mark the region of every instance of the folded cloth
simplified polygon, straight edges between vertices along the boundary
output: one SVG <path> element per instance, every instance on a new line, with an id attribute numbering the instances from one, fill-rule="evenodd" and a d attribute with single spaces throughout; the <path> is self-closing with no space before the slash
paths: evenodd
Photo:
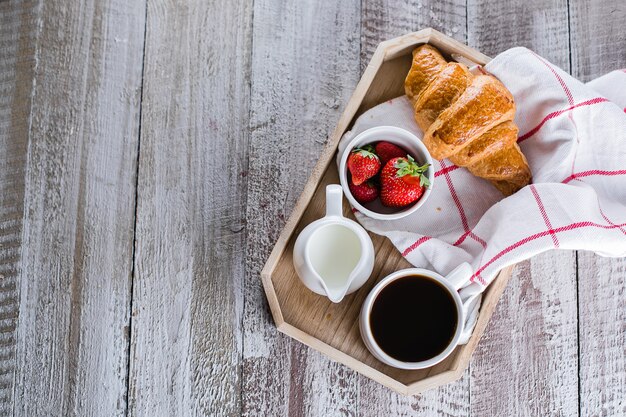
<path id="1" fill-rule="evenodd" d="M 356 219 L 368 230 L 388 237 L 410 263 L 446 274 L 462 262 L 470 262 L 474 272 L 470 280 L 486 288 L 501 269 L 551 249 L 589 250 L 605 256 L 626 256 L 626 70 L 618 70 L 585 84 L 573 78 L 562 70 L 528 49 L 519 47 L 503 52 L 485 66 L 485 70 L 496 76 L 513 94 L 517 108 L 515 121 L 520 129 L 519 144 L 529 163 L 533 176 L 533 183 L 505 199 L 491 184 L 446 160 L 434 161 L 435 179 L 430 197 L 418 211 L 400 220 L 380 221 L 355 212 Z M 414 120 L 412 105 L 405 95 L 374 107 L 359 117 L 352 130 L 345 134 L 339 145 L 339 156 L 353 136 L 373 126 L 390 125 L 406 129 L 421 138 L 423 134 Z M 478 303 L 466 323 L 467 328 L 474 325 L 478 310 Z"/>

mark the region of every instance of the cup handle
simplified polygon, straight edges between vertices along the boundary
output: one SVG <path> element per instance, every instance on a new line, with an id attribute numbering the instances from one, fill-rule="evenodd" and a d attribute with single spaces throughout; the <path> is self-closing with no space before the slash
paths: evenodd
<path id="1" fill-rule="evenodd" d="M 481 292 L 467 298 L 462 298 L 463 302 L 462 306 L 464 319 L 463 328 L 461 335 L 459 339 L 459 344 L 466 344 L 469 340 L 472 335 L 478 316 L 479 309 L 481 300 Z M 472 284 L 469 286 L 473 286 L 476 284 Z"/>
<path id="2" fill-rule="evenodd" d="M 473 272 L 472 268 L 469 264 L 464 262 L 458 266 L 451 272 L 446 276 L 446 280 L 458 291 L 466 285 L 470 278 Z"/>
<path id="3" fill-rule="evenodd" d="M 331 184 L 326 186 L 326 216 L 334 216 L 343 217 L 342 203 L 343 195 L 343 191 L 341 186 L 337 184 Z"/>
<path id="4" fill-rule="evenodd" d="M 483 289 L 478 283 L 469 283 L 469 280 L 473 273 L 471 266 L 467 263 L 462 263 L 445 277 L 448 281 L 459 293 L 462 303 L 463 315 L 465 319 L 463 324 L 464 328 L 459 341 L 460 344 L 465 344 L 471 336 L 478 312 L 478 305 Z M 471 326 L 464 326 L 470 322 Z"/>

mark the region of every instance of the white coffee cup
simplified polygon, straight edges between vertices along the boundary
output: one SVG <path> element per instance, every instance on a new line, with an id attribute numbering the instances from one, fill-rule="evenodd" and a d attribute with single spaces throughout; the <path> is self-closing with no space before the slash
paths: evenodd
<path id="1" fill-rule="evenodd" d="M 412 370 L 430 367 L 440 362 L 450 355 L 457 345 L 462 341 L 468 340 L 472 330 L 464 328 L 469 309 L 475 299 L 482 291 L 482 287 L 469 281 L 473 271 L 469 264 L 463 263 L 445 277 L 435 272 L 420 268 L 408 268 L 393 273 L 382 279 L 369 293 L 362 306 L 359 323 L 361 336 L 368 350 L 378 359 L 385 364 L 398 368 Z M 370 314 L 377 297 L 383 289 L 391 283 L 401 278 L 418 275 L 426 277 L 436 281 L 447 290 L 454 301 L 457 312 L 457 320 L 455 333 L 450 342 L 442 352 L 435 356 L 426 360 L 418 362 L 404 362 L 390 356 L 380 348 L 373 335 L 370 323 Z"/>

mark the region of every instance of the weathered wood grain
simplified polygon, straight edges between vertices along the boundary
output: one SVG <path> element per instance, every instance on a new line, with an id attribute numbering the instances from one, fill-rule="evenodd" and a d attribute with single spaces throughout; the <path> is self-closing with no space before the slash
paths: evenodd
<path id="1" fill-rule="evenodd" d="M 239 415 L 242 299 L 243 293 L 245 218 L 248 146 L 249 86 L 249 64 L 251 52 L 251 1 L 224 2 L 182 1 L 148 2 L 139 166 L 136 243 L 129 387 L 129 414 L 135 416 L 182 415 Z"/>
<path id="2" fill-rule="evenodd" d="M 583 81 L 589 81 L 610 71 L 626 67 L 626 30 L 624 24 L 626 20 L 626 2 L 619 0 L 598 1 L 576 0 L 568 0 L 569 7 L 571 38 L 571 52 L 572 74 Z"/>
<path id="3" fill-rule="evenodd" d="M 493 317 L 471 365 L 471 415 L 575 415 L 578 401 L 577 386 L 577 328 L 575 258 L 573 253 L 560 251 L 547 253 L 520 264 Z M 468 2 L 468 40 L 470 45 L 491 56 L 514 46 L 526 46 L 563 68 L 569 71 L 569 44 L 567 14 L 567 4 L 565 0 L 531 1 Z"/>
<path id="4" fill-rule="evenodd" d="M 401 2 L 382 0 L 368 0 L 363 2 L 361 29 L 361 68 L 365 68 L 378 43 L 401 35 L 427 27 L 436 29 L 463 42 L 466 42 L 466 0 L 426 1 L 413 1 Z M 359 415 L 368 416 L 396 415 L 400 416 L 416 414 L 434 416 L 460 416 L 469 415 L 469 375 L 466 371 L 462 379 L 437 389 L 431 390 L 414 397 L 408 397 L 397 394 L 364 377 L 359 376 Z"/>
<path id="5" fill-rule="evenodd" d="M 477 0 L 469 0 L 468 5 L 468 45 L 477 49 L 491 57 L 495 57 L 498 53 L 515 46 L 522 46 L 530 48 L 546 59 L 569 72 L 569 38 L 567 4 L 567 0 L 533 0 L 520 2 L 514 0 L 485 2 Z"/>
<path id="6" fill-rule="evenodd" d="M 589 252 L 578 252 L 579 307 L 580 395 L 580 416 L 615 416 L 626 415 L 626 258 L 616 259 L 604 258 Z"/>
<path id="7" fill-rule="evenodd" d="M 35 4 L 31 2 L 1 2 L 0 7 L 0 318 L 0 401 L 0 414 L 7 415 L 12 412 L 15 371 L 16 337 L 16 329 L 19 306 L 19 286 L 20 258 L 22 242 L 24 195 L 31 99 L 35 58 L 34 52 L 36 35 L 35 18 Z"/>
<path id="8" fill-rule="evenodd" d="M 356 374 L 288 337 L 278 334 L 267 308 L 259 274 L 276 239 L 325 143 L 359 78 L 359 39 L 360 1 L 344 0 L 335 2 L 301 1 L 262 1 L 255 1 L 254 18 L 254 50 L 252 66 L 251 134 L 247 218 L 247 255 L 244 320 L 243 414 L 251 416 L 264 415 L 319 415 L 354 414 L 357 392 L 355 388 Z"/>
<path id="9" fill-rule="evenodd" d="M 601 257 L 589 252 L 580 251 L 578 257 L 579 363 L 580 416 L 611 416 L 626 415 L 626 259 L 610 259 Z M 626 31 L 623 24 L 626 19 L 626 4 L 620 0 L 597 2 L 570 0 L 569 4 L 571 37 L 572 74 L 586 82 L 615 69 L 626 68 Z"/>
<path id="10" fill-rule="evenodd" d="M 363 0 L 362 5 L 361 28 L 361 70 L 365 68 L 378 44 L 383 41 L 425 28 L 430 27 L 465 43 L 466 39 L 466 2 L 462 0 L 428 0 L 424 1 L 412 0 L 397 1 L 393 0 Z"/>
<path id="11" fill-rule="evenodd" d="M 19 278 L 19 324 L 16 351 L 13 415 L 124 415 L 126 406 L 126 380 L 132 252 L 136 163 L 144 6 L 142 2 L 105 1 L 59 2 L 8 2 L 7 26 L 2 25 L 3 33 L 14 32 L 2 39 L 9 48 L 15 47 L 17 86 L 8 133 L 1 133 L 9 145 L 8 162 L 3 162 L 2 171 L 7 181 L 9 210 L 3 209 L 4 227 L 17 229 L 22 218 Z M 3 251 L 3 304 L 8 310 L 1 323 L 8 325 L 14 318 L 11 306 L 15 301 L 12 288 L 17 282 L 11 256 L 17 241 L 8 239 Z M 3 340 L 6 348 L 12 343 L 8 332 Z M 11 388 L 11 381 L 3 378 L 2 388 Z M 23 214 L 18 211 L 23 196 Z M 6 11 L 7 1 L 0 5 Z"/>
<path id="12" fill-rule="evenodd" d="M 577 315 L 575 286 L 575 253 L 551 251 L 519 264 L 474 356 L 471 366 L 471 413 L 476 416 L 491 415 L 506 415 L 527 416 L 550 415 L 569 416 L 576 415 L 578 406 L 577 366 Z"/>
<path id="13" fill-rule="evenodd" d="M 427 391 L 416 396 L 402 396 L 372 381 L 361 377 L 359 381 L 359 409 L 358 416 L 447 416 L 469 416 L 470 393 L 468 388 L 469 382 L 469 370 L 467 370 L 461 379 L 441 387 Z"/>

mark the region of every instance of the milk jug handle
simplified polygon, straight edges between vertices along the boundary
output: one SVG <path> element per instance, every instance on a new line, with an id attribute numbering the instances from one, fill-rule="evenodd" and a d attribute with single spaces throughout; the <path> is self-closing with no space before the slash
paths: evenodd
<path id="1" fill-rule="evenodd" d="M 331 184 L 326 187 L 326 216 L 335 216 L 342 217 L 342 202 L 343 194 L 342 187 L 337 184 Z"/>

